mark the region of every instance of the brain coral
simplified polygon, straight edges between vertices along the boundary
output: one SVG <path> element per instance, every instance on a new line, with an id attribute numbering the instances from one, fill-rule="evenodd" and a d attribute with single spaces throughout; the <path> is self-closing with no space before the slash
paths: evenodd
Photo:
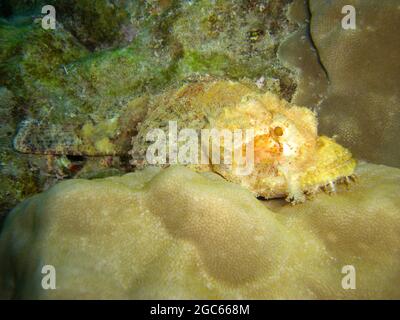
<path id="1" fill-rule="evenodd" d="M 380 165 L 362 164 L 357 168 L 360 181 L 349 193 L 340 191 L 334 196 L 319 193 L 314 200 L 294 207 L 285 205 L 279 200 L 261 202 L 240 186 L 227 182 L 213 173 L 197 173 L 187 168 L 177 166 L 164 169 L 150 168 L 123 176 L 96 180 L 71 180 L 63 182 L 17 206 L 9 216 L 0 236 L 0 298 L 208 298 L 225 299 L 248 298 L 400 298 L 398 281 L 400 274 L 399 244 L 400 238 L 400 170 Z M 56 290 L 42 290 L 41 285 L 43 265 L 53 265 L 56 270 Z M 344 276 L 341 272 L 344 265 L 353 265 L 356 270 L 356 290 L 344 290 L 341 285 Z"/>
<path id="2" fill-rule="evenodd" d="M 395 0 L 377 2 L 372 0 L 313 0 L 307 1 L 297 0 L 289 12 L 289 17 L 301 25 L 299 30 L 282 43 L 278 54 L 287 66 L 299 70 L 299 86 L 294 98 L 294 103 L 318 106 L 319 112 L 319 129 L 322 134 L 337 135 L 339 142 L 352 150 L 355 156 L 373 162 L 399 167 L 400 152 L 398 136 L 400 116 L 399 110 L 400 98 L 399 82 L 400 66 L 399 54 L 400 50 L 400 39 L 397 34 L 400 27 L 400 17 L 399 2 Z M 341 9 L 346 5 L 352 5 L 356 11 L 356 30 L 343 30 L 341 23 L 344 16 Z M 307 7 L 301 7 L 304 2 Z"/>

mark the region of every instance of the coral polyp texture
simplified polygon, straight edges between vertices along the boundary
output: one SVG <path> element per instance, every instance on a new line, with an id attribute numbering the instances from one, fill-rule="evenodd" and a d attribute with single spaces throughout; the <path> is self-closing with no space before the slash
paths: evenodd
<path id="1" fill-rule="evenodd" d="M 311 299 L 400 298 L 400 289 L 396 280 L 400 277 L 399 243 L 400 239 L 400 170 L 380 165 L 362 164 L 356 169 L 360 182 L 353 187 L 352 193 L 340 188 L 335 196 L 319 193 L 314 200 L 295 206 L 282 205 L 281 199 L 262 203 L 243 187 L 231 183 L 212 173 L 197 173 L 185 167 L 176 166 L 165 169 L 152 168 L 118 177 L 95 180 L 71 180 L 60 183 L 51 189 L 20 204 L 9 215 L 0 238 L 0 293 L 2 298 L 141 298 L 161 299 L 182 298 L 186 299 L 295 298 Z M 56 290 L 43 290 L 41 283 L 43 265 L 53 265 L 57 273 Z M 342 267 L 352 264 L 357 272 L 356 290 L 345 290 L 342 286 Z"/>
<path id="2" fill-rule="evenodd" d="M 298 71 L 298 89 L 292 98 L 294 103 L 305 104 L 318 110 L 320 132 L 330 135 L 336 135 L 339 142 L 351 149 L 355 156 L 370 161 L 398 167 L 400 163 L 400 151 L 398 138 L 400 115 L 399 109 L 400 99 L 399 78 L 400 62 L 398 57 L 400 49 L 400 39 L 397 35 L 397 31 L 400 27 L 400 18 L 399 1 L 391 0 L 379 2 L 372 0 L 340 0 L 336 1 L 324 0 L 295 0 L 290 7 L 288 17 L 300 25 L 298 30 L 281 43 L 278 54 L 286 67 Z M 356 18 L 355 29 L 343 29 L 341 21 L 345 16 L 341 9 L 349 5 L 354 8 Z"/>
<path id="3" fill-rule="evenodd" d="M 214 81 L 210 80 L 186 85 L 176 90 L 171 90 L 153 99 L 150 104 L 148 113 L 138 128 L 138 135 L 133 138 L 133 163 L 142 166 L 146 165 L 145 159 L 150 143 L 147 139 L 148 133 L 155 129 L 166 128 L 169 121 L 176 121 L 178 129 L 198 129 L 199 138 L 204 138 L 199 129 L 219 130 L 217 135 L 202 143 L 220 145 L 220 161 L 213 161 L 213 146 L 205 151 L 200 149 L 197 153 L 206 152 L 210 160 L 208 165 L 191 166 L 201 170 L 210 170 L 218 173 L 228 180 L 241 184 L 259 196 L 266 198 L 286 197 L 293 202 L 301 202 L 305 200 L 305 193 L 315 193 L 321 187 L 329 186 L 334 190 L 334 184 L 352 176 L 356 163 L 350 152 L 328 137 L 317 137 L 317 116 L 309 109 L 292 105 L 270 92 L 259 91 L 254 85 L 229 81 Z M 222 135 L 223 130 L 233 133 L 237 130 L 245 131 L 249 129 L 254 130 L 254 138 L 243 137 L 242 144 L 235 145 L 235 141 L 228 150 L 225 146 L 230 138 Z M 246 154 L 251 142 L 254 149 L 252 159 L 246 158 L 242 163 L 236 158 L 235 148 Z M 228 164 L 225 160 L 227 156 L 232 160 Z M 249 172 L 238 172 L 246 167 Z"/>

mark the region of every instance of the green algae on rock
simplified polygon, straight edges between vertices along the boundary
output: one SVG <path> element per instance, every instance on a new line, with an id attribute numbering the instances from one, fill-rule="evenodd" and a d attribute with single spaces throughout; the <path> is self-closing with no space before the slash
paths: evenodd
<path id="1" fill-rule="evenodd" d="M 290 1 L 231 1 L 221 0 L 213 2 L 206 0 L 187 2 L 181 8 L 182 13 L 172 27 L 172 37 L 182 45 L 182 58 L 178 64 L 178 78 L 185 78 L 194 74 L 208 75 L 236 79 L 247 78 L 255 81 L 260 78 L 273 79 L 278 83 L 278 94 L 289 100 L 295 88 L 293 74 L 281 64 L 276 55 L 276 51 L 280 42 L 293 28 L 286 18 L 285 13 L 287 5 Z M 270 86 L 270 90 L 275 88 Z"/>
<path id="2" fill-rule="evenodd" d="M 40 16 L 41 12 L 41 8 L 45 5 L 53 5 L 56 10 L 56 19 L 60 22 L 83 44 L 88 48 L 92 50 L 96 49 L 121 45 L 127 42 L 124 35 L 125 28 L 130 27 L 129 18 L 130 18 L 128 5 L 130 1 L 112 1 L 98 0 L 94 2 L 89 0 L 3 0 L 3 7 L 8 11 L 6 16 L 21 16 L 25 15 Z"/>
<path id="3" fill-rule="evenodd" d="M 12 138 L 17 124 L 12 119 L 9 115 L 13 113 L 16 104 L 15 97 L 12 92 L 4 87 L 0 87 L 0 229 L 2 219 L 4 214 L 18 203 L 27 197 L 39 191 L 38 184 L 35 174 L 31 169 L 27 157 L 16 152 L 12 147 Z"/>
<path id="4" fill-rule="evenodd" d="M 400 291 L 397 282 L 400 266 L 398 242 L 400 233 L 400 169 L 362 163 L 357 170 L 361 181 L 348 192 L 340 189 L 336 195 L 317 194 L 315 200 L 295 207 L 282 205 L 279 201 L 260 202 L 246 190 L 211 174 L 199 174 L 182 167 L 173 167 L 166 169 L 151 168 L 119 177 L 112 177 L 100 180 L 71 180 L 60 183 L 46 192 L 23 202 L 9 215 L 0 237 L 0 293 L 2 298 L 63 299 L 74 298 L 99 299 L 132 298 L 169 299 L 173 298 L 192 299 L 300 298 L 305 299 L 399 299 Z M 46 264 L 54 265 L 57 272 L 57 290 L 43 290 L 40 285 L 42 276 L 41 269 Z M 343 290 L 341 269 L 346 265 L 354 265 L 357 271 L 357 290 Z"/>

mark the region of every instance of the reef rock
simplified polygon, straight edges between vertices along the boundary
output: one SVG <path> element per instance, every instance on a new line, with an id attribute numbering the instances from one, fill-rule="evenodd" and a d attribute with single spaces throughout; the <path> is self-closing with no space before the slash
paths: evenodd
<path id="1" fill-rule="evenodd" d="M 198 174 L 184 167 L 152 168 L 118 177 L 95 180 L 72 180 L 63 182 L 17 206 L 8 217 L 0 236 L 0 297 L 5 298 L 61 299 L 92 298 L 178 298 L 191 299 L 300 298 L 309 299 L 400 298 L 398 282 L 400 275 L 399 243 L 400 239 L 400 170 L 380 165 L 362 164 L 358 167 L 359 182 L 349 190 L 341 189 L 334 195 L 318 194 L 314 200 L 293 207 L 276 200 L 265 202 L 255 199 L 250 192 L 211 173 Z M 56 289 L 44 290 L 41 284 L 45 275 L 40 272 L 48 265 L 53 266 L 56 272 Z M 347 290 L 342 287 L 344 266 L 354 266 L 357 288 Z"/>

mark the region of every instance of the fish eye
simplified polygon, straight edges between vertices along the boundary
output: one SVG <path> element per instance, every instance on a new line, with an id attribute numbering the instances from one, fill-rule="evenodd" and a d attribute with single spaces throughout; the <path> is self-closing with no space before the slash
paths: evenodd
<path id="1" fill-rule="evenodd" d="M 283 129 L 280 127 L 278 126 L 274 128 L 274 134 L 277 136 L 282 136 L 283 134 Z"/>

